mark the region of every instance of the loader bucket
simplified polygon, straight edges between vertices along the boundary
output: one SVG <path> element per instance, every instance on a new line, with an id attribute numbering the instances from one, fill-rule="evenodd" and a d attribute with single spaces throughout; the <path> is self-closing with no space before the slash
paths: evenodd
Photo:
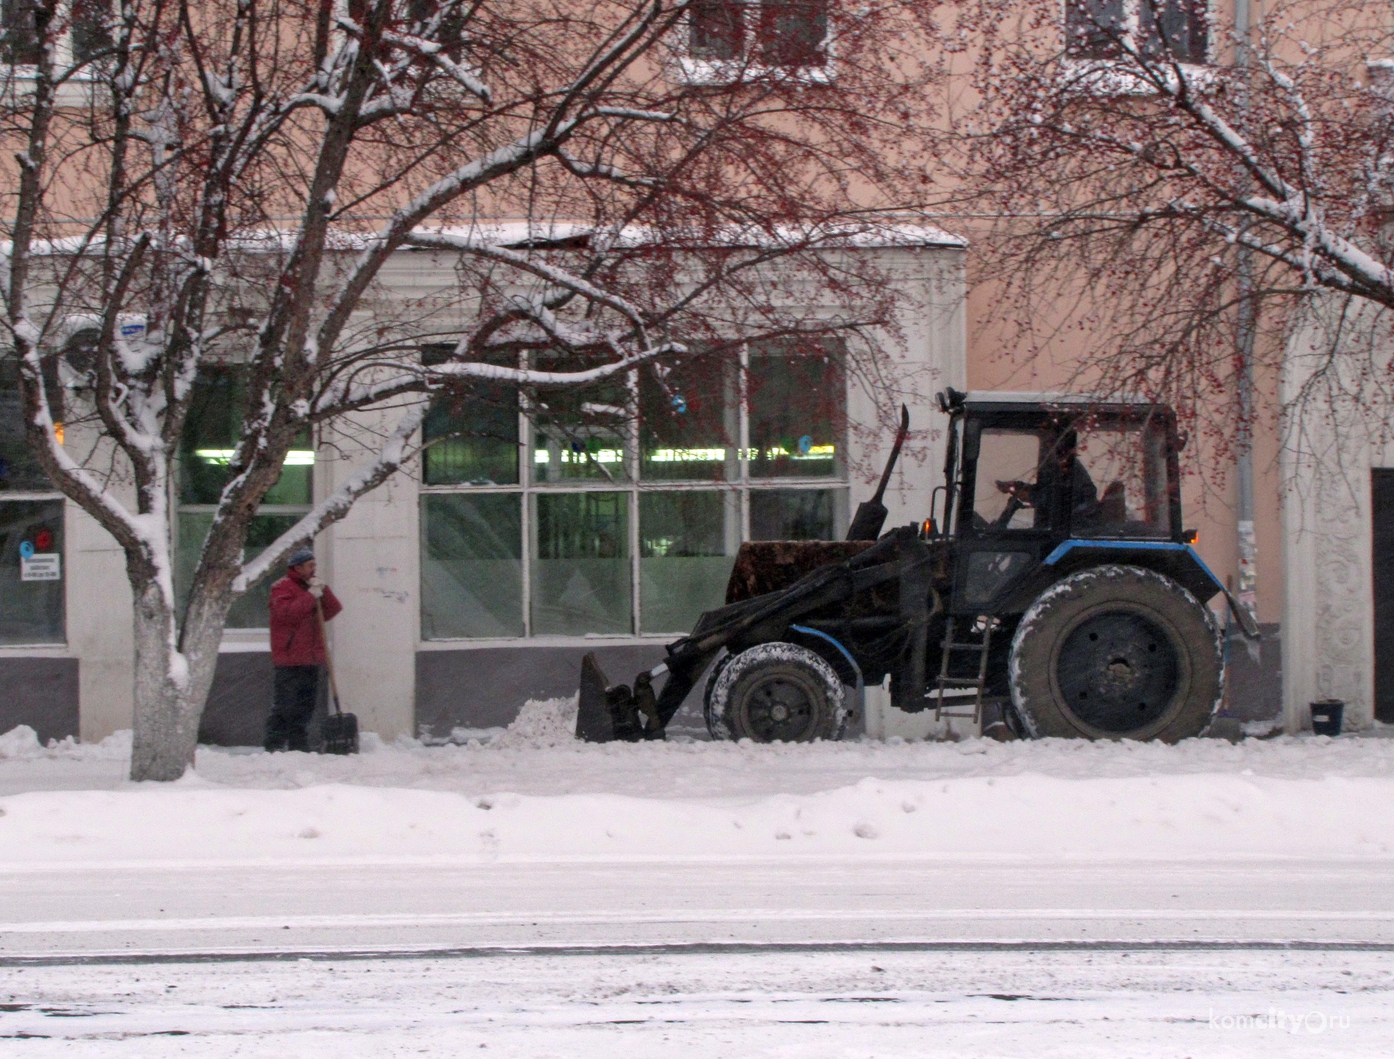
<path id="1" fill-rule="evenodd" d="M 613 724 L 609 707 L 608 684 L 607 678 L 599 666 L 593 652 L 588 652 L 582 660 L 578 699 L 578 710 L 575 734 L 577 738 L 589 742 L 607 742 L 613 740 Z"/>
<path id="2" fill-rule="evenodd" d="M 635 742 L 648 738 L 663 738 L 662 726 L 659 722 L 652 685 L 653 670 L 642 673 L 636 677 L 633 690 L 627 685 L 608 686 L 606 676 L 599 666 L 592 652 L 583 657 L 578 695 L 576 737 L 587 742 L 627 741 Z"/>

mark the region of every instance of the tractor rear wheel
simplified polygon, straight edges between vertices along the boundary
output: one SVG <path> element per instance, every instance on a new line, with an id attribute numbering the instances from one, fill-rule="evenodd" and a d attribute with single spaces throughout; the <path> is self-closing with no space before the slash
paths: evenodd
<path id="1" fill-rule="evenodd" d="M 773 642 L 758 645 L 724 659 L 708 684 L 704 711 L 709 731 L 715 739 L 750 739 L 756 742 L 800 742 L 841 738 L 848 716 L 844 688 L 834 668 L 818 654 L 802 646 L 785 642 Z"/>
<path id="2" fill-rule="evenodd" d="M 1175 581 L 1150 569 L 1106 564 L 1075 573 L 1046 590 L 1025 614 L 1013 639 L 1009 664 L 1012 702 L 1023 725 L 1035 736 L 1176 741 L 1203 733 L 1219 703 L 1223 684 L 1223 657 L 1217 627 L 1209 609 Z"/>

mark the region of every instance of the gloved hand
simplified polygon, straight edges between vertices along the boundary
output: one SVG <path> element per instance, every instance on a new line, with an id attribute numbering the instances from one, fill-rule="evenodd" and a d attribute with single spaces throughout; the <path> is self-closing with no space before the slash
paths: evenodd
<path id="1" fill-rule="evenodd" d="M 325 583 L 316 577 L 312 577 L 307 584 L 307 588 L 311 595 L 318 599 L 322 598 L 326 586 Z"/>

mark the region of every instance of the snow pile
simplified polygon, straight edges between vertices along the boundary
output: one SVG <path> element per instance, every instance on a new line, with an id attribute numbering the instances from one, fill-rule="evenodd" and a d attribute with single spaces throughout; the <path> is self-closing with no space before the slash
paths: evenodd
<path id="1" fill-rule="evenodd" d="M 20 725 L 0 735 L 0 761 L 28 761 L 51 760 L 86 761 L 111 761 L 129 758 L 131 747 L 131 732 L 127 730 L 117 732 L 98 743 L 83 744 L 70 737 L 61 740 L 50 740 L 47 746 L 41 744 L 34 729 L 26 725 Z"/>
<path id="2" fill-rule="evenodd" d="M 39 742 L 35 730 L 27 725 L 20 725 L 0 736 L 0 760 L 32 759 L 43 756 L 43 748 Z"/>
<path id="3" fill-rule="evenodd" d="M 574 744 L 576 740 L 577 698 L 573 696 L 546 700 L 528 700 L 513 723 L 491 741 L 491 746 L 502 749 L 543 748 Z"/>

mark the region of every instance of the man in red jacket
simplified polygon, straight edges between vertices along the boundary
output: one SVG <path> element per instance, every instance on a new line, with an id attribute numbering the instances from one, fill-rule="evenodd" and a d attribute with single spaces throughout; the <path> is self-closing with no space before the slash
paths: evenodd
<path id="1" fill-rule="evenodd" d="M 309 751 L 307 727 L 315 708 L 320 668 L 325 663 L 325 645 L 318 610 L 322 608 L 324 621 L 332 619 L 344 608 L 331 590 L 315 576 L 316 562 L 311 548 L 303 547 L 290 554 L 286 576 L 273 585 L 270 595 L 270 636 L 274 676 L 273 705 L 267 722 L 264 746 L 268 751 L 289 750 Z"/>

